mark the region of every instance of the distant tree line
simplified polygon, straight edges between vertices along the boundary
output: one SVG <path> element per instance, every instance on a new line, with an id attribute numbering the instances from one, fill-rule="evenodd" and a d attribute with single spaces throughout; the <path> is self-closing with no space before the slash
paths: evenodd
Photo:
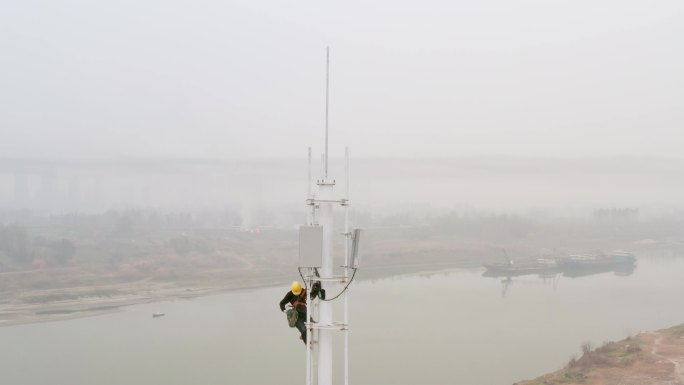
<path id="1" fill-rule="evenodd" d="M 8 226 L 0 226 L 0 262 L 4 261 L 18 265 L 33 263 L 40 261 L 39 263 L 61 265 L 66 264 L 76 253 L 77 249 L 75 244 L 70 240 L 62 238 L 51 240 L 41 236 L 32 238 L 30 237 L 26 228 L 21 226 L 10 225 Z"/>

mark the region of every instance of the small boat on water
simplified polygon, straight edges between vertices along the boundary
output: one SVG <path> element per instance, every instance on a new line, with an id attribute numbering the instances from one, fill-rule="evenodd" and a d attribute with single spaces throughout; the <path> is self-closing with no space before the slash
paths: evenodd
<path id="1" fill-rule="evenodd" d="M 157 312 L 155 313 L 153 313 L 152 317 L 155 318 L 160 317 L 165 315 L 165 313 Z"/>

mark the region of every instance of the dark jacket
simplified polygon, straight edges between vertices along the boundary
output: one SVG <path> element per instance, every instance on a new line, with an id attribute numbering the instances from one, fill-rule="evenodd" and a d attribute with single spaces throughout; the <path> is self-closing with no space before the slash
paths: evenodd
<path id="1" fill-rule="evenodd" d="M 306 313 L 306 308 L 307 292 L 304 288 L 299 295 L 295 295 L 292 291 L 288 291 L 284 297 L 279 304 L 281 311 L 284 311 L 286 304 L 290 303 L 294 307 L 297 302 L 296 310 L 301 313 Z M 312 288 L 312 298 L 315 298 L 319 296 L 323 299 L 325 299 L 325 291 L 321 288 L 320 283 L 316 282 Z"/>

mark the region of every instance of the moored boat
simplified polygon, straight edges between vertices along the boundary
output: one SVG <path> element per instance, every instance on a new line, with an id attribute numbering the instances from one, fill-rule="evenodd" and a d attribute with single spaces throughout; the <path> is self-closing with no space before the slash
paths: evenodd
<path id="1" fill-rule="evenodd" d="M 534 274 L 549 274 L 558 272 L 558 265 L 554 259 L 539 258 L 539 259 L 517 263 L 511 260 L 505 263 L 496 263 L 482 264 L 487 269 L 483 275 L 490 276 L 516 276 Z"/>
<path id="2" fill-rule="evenodd" d="M 553 275 L 559 273 L 569 277 L 575 277 L 606 272 L 614 272 L 629 275 L 634 271 L 636 259 L 632 253 L 618 250 L 607 254 L 600 251 L 596 254 L 573 254 L 566 257 L 554 258 L 541 258 L 534 260 L 517 263 L 510 259 L 503 263 L 488 263 L 483 265 L 486 269 L 484 276 L 494 277 L 505 276 L 509 277 L 536 274 L 543 275 Z"/>
<path id="3" fill-rule="evenodd" d="M 581 255 L 577 254 L 568 256 L 570 257 L 559 259 L 557 262 L 559 267 L 563 270 L 574 270 L 593 269 L 603 267 L 607 268 L 612 267 L 619 267 L 634 266 L 636 259 L 632 253 L 621 251 L 614 251 L 613 253 L 607 254 L 600 252 L 596 255 Z"/>

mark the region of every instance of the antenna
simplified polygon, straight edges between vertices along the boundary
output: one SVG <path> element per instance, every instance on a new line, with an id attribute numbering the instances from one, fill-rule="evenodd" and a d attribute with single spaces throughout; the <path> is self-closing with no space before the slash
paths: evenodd
<path id="1" fill-rule="evenodd" d="M 325 169 L 324 173 L 324 177 L 327 181 L 328 175 L 328 144 L 329 110 L 329 63 L 330 49 L 328 45 L 326 48 L 326 80 L 325 103 L 325 158 L 324 165 Z"/>
<path id="2" fill-rule="evenodd" d="M 346 198 L 348 202 L 349 198 L 349 148 L 345 146 L 345 168 L 346 190 L 346 194 L 345 198 Z"/>
<path id="3" fill-rule="evenodd" d="M 311 168 L 312 152 L 311 147 L 308 147 L 308 169 L 307 188 L 307 198 L 311 198 Z"/>

